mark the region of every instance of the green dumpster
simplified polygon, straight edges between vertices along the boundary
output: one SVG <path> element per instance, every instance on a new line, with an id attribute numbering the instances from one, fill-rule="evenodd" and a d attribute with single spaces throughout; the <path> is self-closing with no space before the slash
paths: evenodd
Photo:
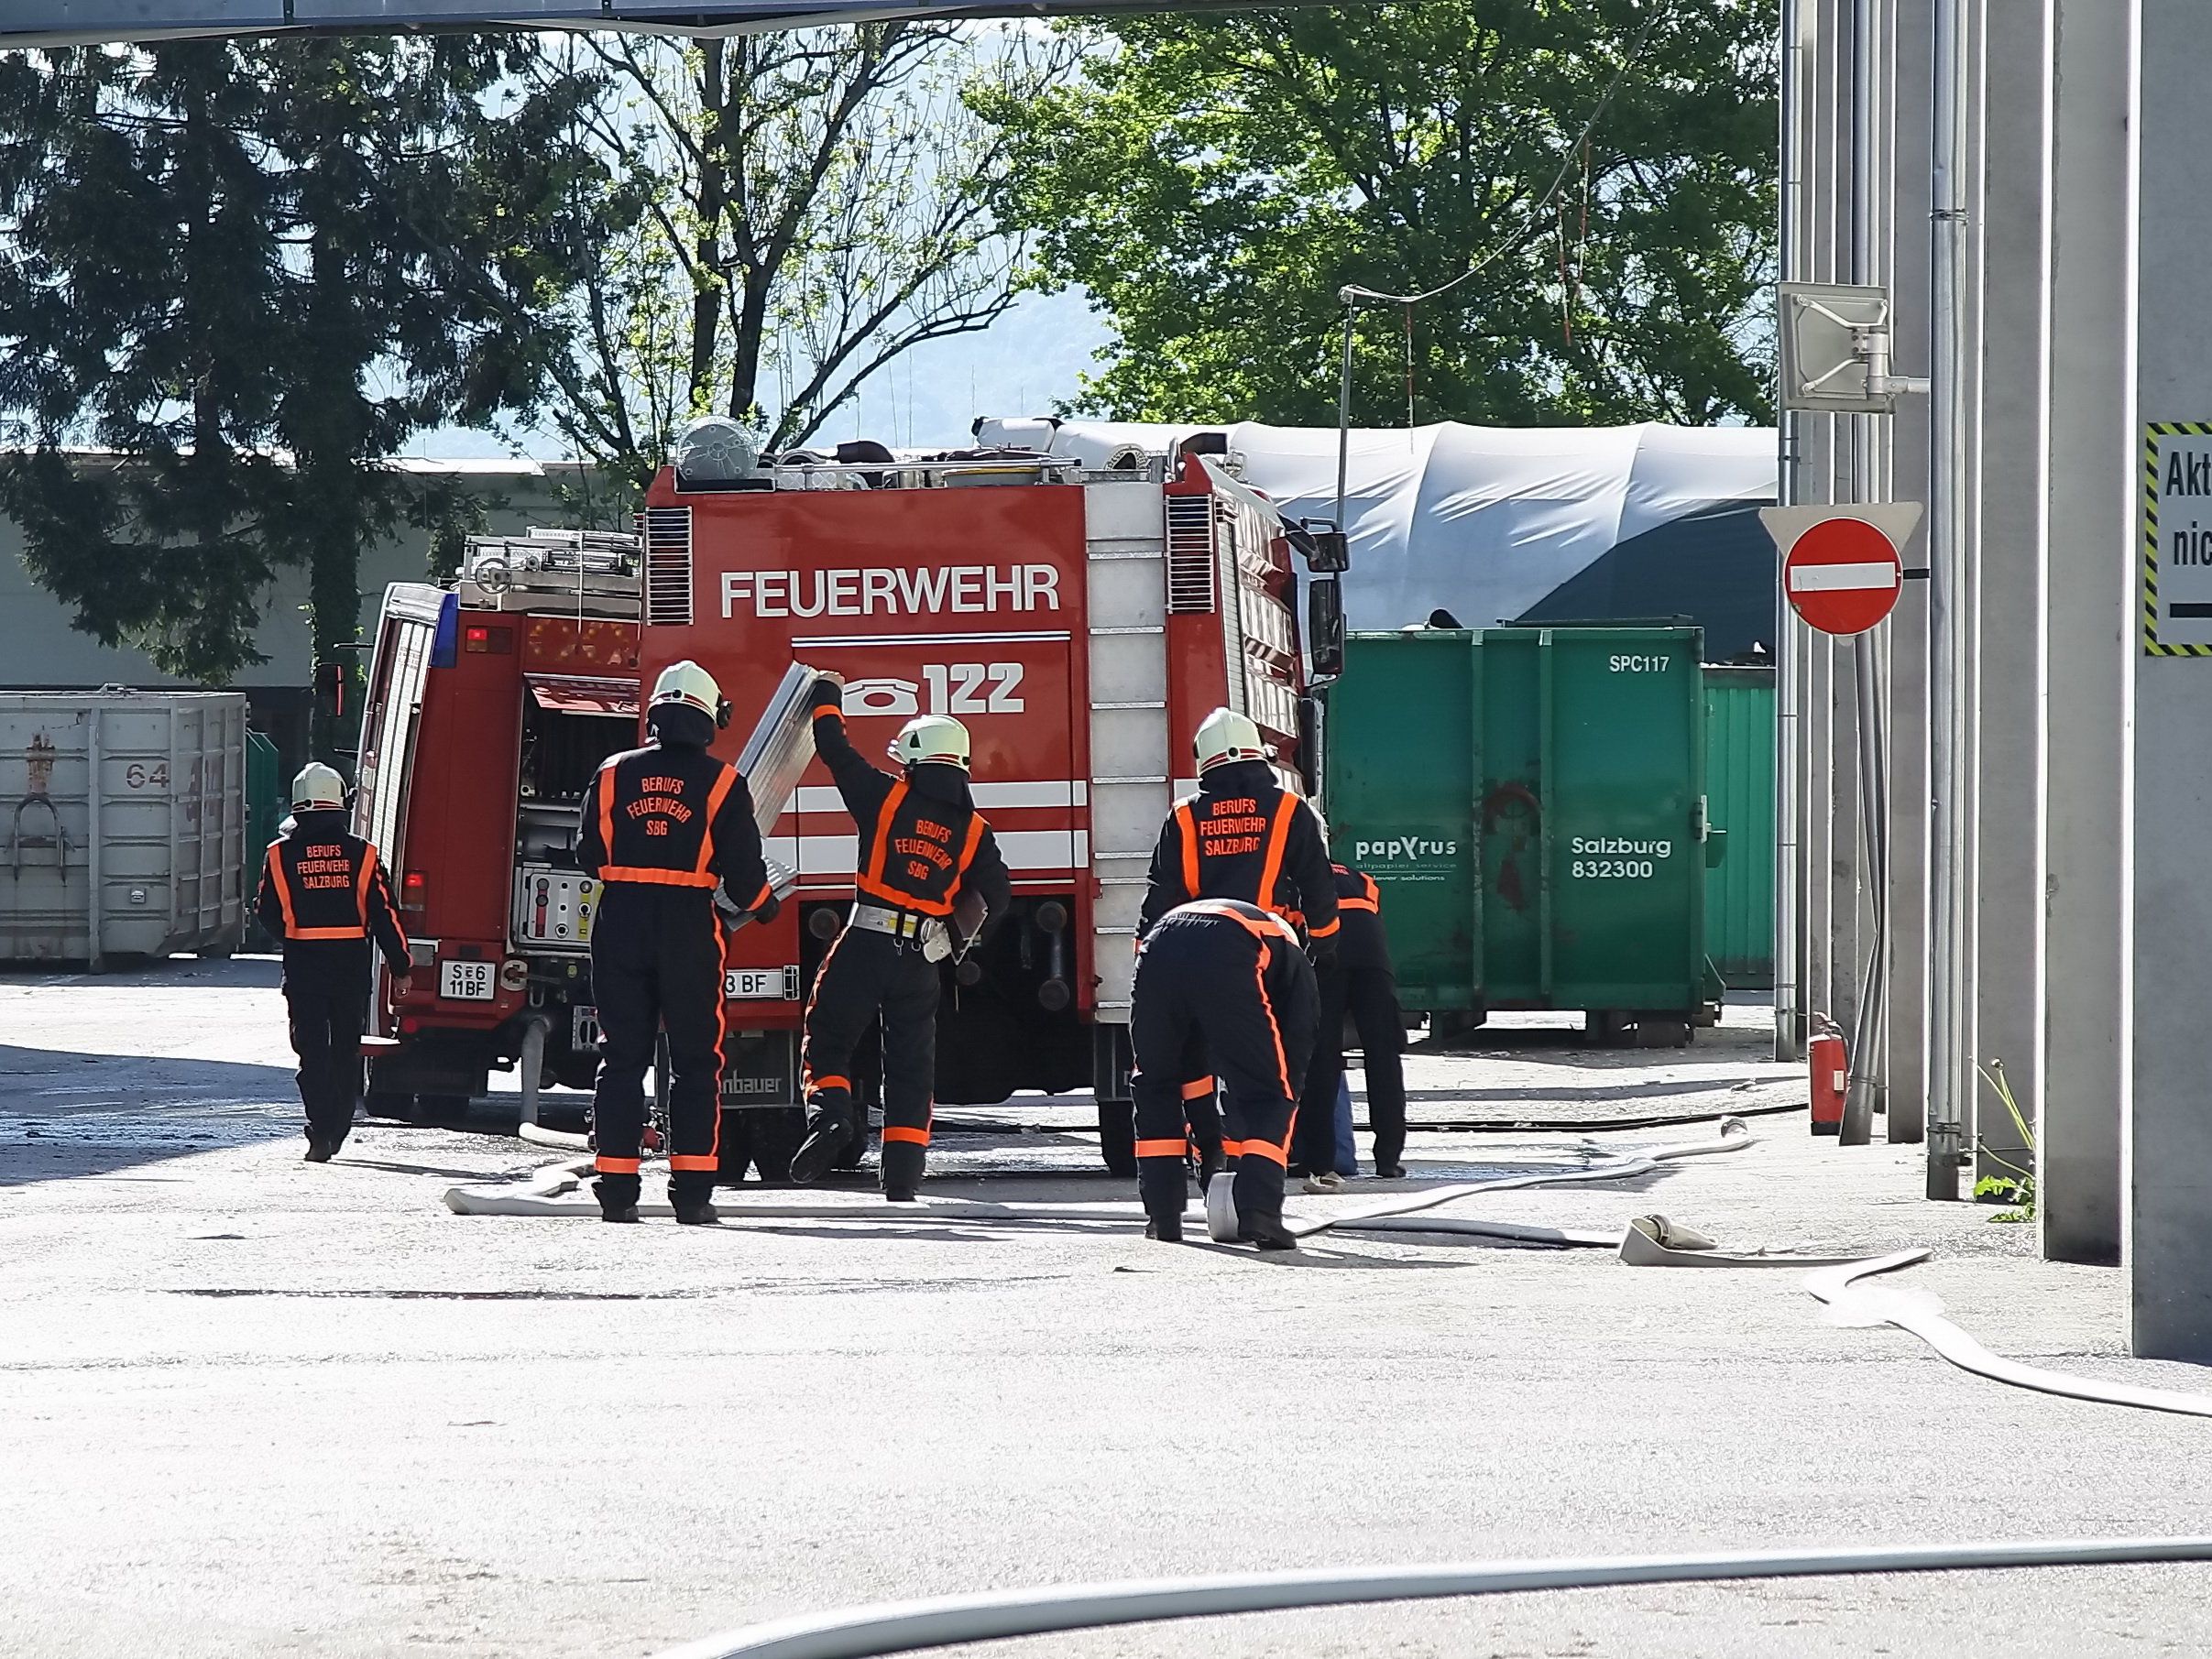
<path id="1" fill-rule="evenodd" d="M 1705 960 L 1705 868 L 1724 844 L 1706 834 L 1701 631 L 1692 628 L 1591 627 L 1352 633 L 1342 674 L 1327 694 L 1325 802 L 1333 846 L 1374 876 L 1380 888 L 1405 1007 L 1480 1019 L 1495 1009 L 1582 1010 L 1596 1036 L 1678 1043 L 1715 1015 L 1721 988 Z"/>
<path id="2" fill-rule="evenodd" d="M 1711 824 L 1727 835 L 1728 857 L 1708 879 L 1706 893 L 1706 949 L 1720 974 L 1732 988 L 1770 988 L 1773 977 L 1776 747 L 1775 671 L 1770 667 L 1707 666 L 1704 671 L 1708 797 Z"/>
<path id="3" fill-rule="evenodd" d="M 257 888 L 267 848 L 277 837 L 279 826 L 287 813 L 286 783 L 282 777 L 279 751 L 274 742 L 265 734 L 249 729 L 246 735 L 246 817 L 245 891 L 249 903 Z M 257 922 L 248 915 L 248 939 L 253 948 L 273 948 L 273 944 L 261 934 Z"/>

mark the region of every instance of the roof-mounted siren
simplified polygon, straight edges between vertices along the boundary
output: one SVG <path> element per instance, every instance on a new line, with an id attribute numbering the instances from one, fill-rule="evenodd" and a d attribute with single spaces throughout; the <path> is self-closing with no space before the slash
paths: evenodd
<path id="1" fill-rule="evenodd" d="M 1000 418 L 978 416 L 971 422 L 971 435 L 980 446 L 993 448 L 1025 449 L 1043 453 L 1051 453 L 1055 438 L 1062 423 L 1058 419 L 1051 417 Z M 986 425 L 991 429 L 988 436 L 985 432 Z"/>
<path id="2" fill-rule="evenodd" d="M 1781 401 L 1786 409 L 1829 412 L 1892 413 L 1900 395 L 1927 395 L 1932 388 L 1929 378 L 1891 374 L 1891 303 L 1886 287 L 1783 281 L 1778 285 Z"/>
<path id="3" fill-rule="evenodd" d="M 773 481 L 761 467 L 762 442 L 759 434 L 740 422 L 724 416 L 701 416 L 686 425 L 670 450 L 679 488 L 687 491 L 721 491 L 773 488 Z"/>

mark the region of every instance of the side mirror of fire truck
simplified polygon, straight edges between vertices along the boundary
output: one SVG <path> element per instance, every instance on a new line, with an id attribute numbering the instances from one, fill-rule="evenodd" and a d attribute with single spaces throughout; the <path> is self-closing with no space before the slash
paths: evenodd
<path id="1" fill-rule="evenodd" d="M 1304 519 L 1285 528 L 1288 539 L 1304 558 L 1309 570 L 1316 574 L 1341 573 L 1350 568 L 1348 535 L 1328 520 Z"/>
<path id="2" fill-rule="evenodd" d="M 1312 673 L 1316 679 L 1331 679 L 1342 673 L 1345 652 L 1345 627 L 1339 583 L 1334 578 L 1312 581 L 1308 587 L 1308 616 L 1307 644 Z"/>

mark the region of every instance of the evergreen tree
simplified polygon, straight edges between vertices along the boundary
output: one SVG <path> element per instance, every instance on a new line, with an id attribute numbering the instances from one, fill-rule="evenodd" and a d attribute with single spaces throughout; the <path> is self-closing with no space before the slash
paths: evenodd
<path id="1" fill-rule="evenodd" d="M 510 39 L 443 37 L 210 42 L 0 57 L 0 421 L 15 452 L 0 462 L 0 507 L 24 527 L 32 574 L 75 608 L 75 625 L 108 643 L 139 646 L 166 671 L 219 685 L 262 658 L 253 637 L 270 580 L 279 566 L 306 568 L 318 685 L 356 641 L 359 551 L 403 521 L 437 522 L 462 509 L 452 494 L 423 490 L 387 463 L 421 430 L 530 412 L 566 343 L 553 319 L 579 264 L 575 169 L 592 165 L 565 137 L 586 88 L 576 80 L 518 82 Z"/>

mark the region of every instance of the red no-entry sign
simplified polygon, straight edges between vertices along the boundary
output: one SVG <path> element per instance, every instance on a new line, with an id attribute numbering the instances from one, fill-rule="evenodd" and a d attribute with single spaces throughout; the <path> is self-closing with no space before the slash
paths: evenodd
<path id="1" fill-rule="evenodd" d="M 1782 552 L 1781 581 L 1783 595 L 1792 608 L 1810 627 L 1831 635 L 1848 636 L 1865 632 L 1888 617 L 1899 599 L 1903 574 L 1900 547 L 1918 521 L 1919 505 L 1886 503 L 1870 506 L 1763 509 L 1761 516 Z"/>

